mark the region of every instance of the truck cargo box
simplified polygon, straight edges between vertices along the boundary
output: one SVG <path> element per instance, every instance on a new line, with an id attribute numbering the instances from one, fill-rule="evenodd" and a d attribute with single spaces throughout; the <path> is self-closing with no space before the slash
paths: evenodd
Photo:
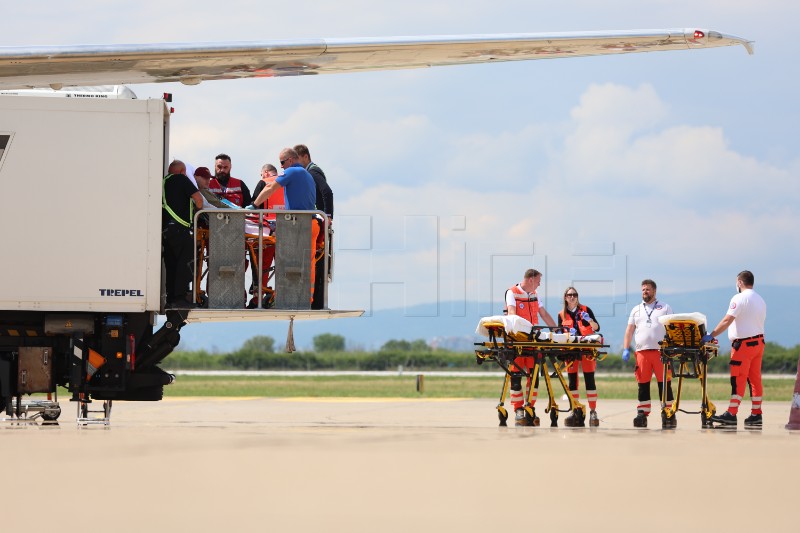
<path id="1" fill-rule="evenodd" d="M 0 95 L 0 179 L 5 193 L 0 211 L 0 247 L 3 259 L 0 263 L 0 310 L 134 312 L 159 310 L 161 293 L 161 187 L 167 154 L 169 111 L 162 100 L 46 98 Z"/>

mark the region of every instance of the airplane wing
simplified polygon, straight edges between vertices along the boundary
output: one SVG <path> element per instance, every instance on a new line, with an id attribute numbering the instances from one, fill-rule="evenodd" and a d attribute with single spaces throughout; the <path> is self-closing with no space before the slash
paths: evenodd
<path id="1" fill-rule="evenodd" d="M 206 80 L 270 77 L 416 68 L 449 65 L 676 50 L 742 45 L 752 54 L 753 43 L 741 38 L 705 29 L 650 30 L 538 34 L 512 34 L 345 39 L 177 44 L 154 44 L 0 47 L 0 89 L 131 84 L 162 82 L 181 82 L 190 86 Z"/>

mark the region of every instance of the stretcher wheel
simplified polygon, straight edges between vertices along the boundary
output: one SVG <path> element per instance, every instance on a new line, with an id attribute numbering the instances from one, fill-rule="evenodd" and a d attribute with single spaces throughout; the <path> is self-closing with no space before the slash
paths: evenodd
<path id="1" fill-rule="evenodd" d="M 714 428 L 711 418 L 716 414 L 716 410 L 712 409 L 710 412 L 701 410 L 700 417 L 701 415 L 701 428 Z"/>
<path id="2" fill-rule="evenodd" d="M 558 427 L 558 412 L 555 408 L 551 408 L 550 411 L 550 417 L 551 423 L 550 427 Z"/>
<path id="3" fill-rule="evenodd" d="M 209 300 L 208 301 L 208 296 L 205 294 L 200 294 L 198 298 L 198 306 L 202 308 L 208 308 Z"/>
<path id="4" fill-rule="evenodd" d="M 507 427 L 508 412 L 507 411 L 503 406 L 498 406 L 497 409 L 498 410 L 499 426 L 503 427 Z"/>

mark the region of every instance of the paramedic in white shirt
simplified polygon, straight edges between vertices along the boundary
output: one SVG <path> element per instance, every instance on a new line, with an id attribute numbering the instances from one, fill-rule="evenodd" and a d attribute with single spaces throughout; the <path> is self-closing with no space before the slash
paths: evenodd
<path id="1" fill-rule="evenodd" d="M 652 280 L 646 279 L 641 282 L 642 302 L 632 309 L 624 337 L 622 358 L 626 363 L 629 359 L 631 351 L 629 347 L 632 339 L 635 338 L 635 354 L 636 360 L 635 375 L 638 385 L 638 396 L 637 415 L 634 421 L 634 427 L 647 427 L 647 418 L 651 411 L 651 401 L 650 384 L 653 373 L 658 381 L 659 398 L 663 398 L 664 376 L 660 353 L 659 341 L 664 339 L 666 332 L 665 326 L 658 321 L 659 316 L 673 314 L 670 306 L 664 302 L 658 300 L 656 296 L 656 283 Z M 668 372 L 667 379 L 667 389 L 666 406 L 671 407 L 673 400 L 673 393 L 671 385 L 671 376 Z"/>
<path id="2" fill-rule="evenodd" d="M 702 338 L 707 343 L 727 329 L 729 338 L 732 342 L 730 366 L 731 388 L 731 398 L 727 411 L 721 415 L 712 417 L 711 421 L 723 425 L 736 427 L 738 410 L 748 381 L 751 387 L 750 391 L 752 404 L 751 415 L 743 421 L 746 428 L 762 428 L 762 396 L 763 392 L 761 370 L 765 342 L 764 335 L 764 326 L 766 315 L 766 305 L 762 297 L 753 290 L 754 276 L 751 271 L 745 270 L 738 274 L 736 284 L 738 293 L 731 299 L 726 315 L 710 333 Z"/>

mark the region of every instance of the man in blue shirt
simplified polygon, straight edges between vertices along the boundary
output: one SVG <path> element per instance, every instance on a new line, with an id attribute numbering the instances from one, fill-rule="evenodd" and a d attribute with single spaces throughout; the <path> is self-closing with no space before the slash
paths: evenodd
<path id="1" fill-rule="evenodd" d="M 295 150 L 291 148 L 284 148 L 280 153 L 279 158 L 281 166 L 284 170 L 283 174 L 278 176 L 276 180 L 266 185 L 253 202 L 254 206 L 247 206 L 252 209 L 266 201 L 279 187 L 283 187 L 287 210 L 307 210 L 311 211 L 316 209 L 316 188 L 314 180 L 310 173 L 303 167 Z M 310 245 L 311 261 L 311 278 L 312 282 L 310 291 L 313 299 L 316 268 L 315 258 L 320 228 L 319 222 L 316 218 L 312 220 Z"/>
<path id="2" fill-rule="evenodd" d="M 253 203 L 257 206 L 266 201 L 279 186 L 284 188 L 286 204 L 286 210 L 316 210 L 316 188 L 314 180 L 310 173 L 301 165 L 297 153 L 291 148 L 284 148 L 280 153 L 279 157 L 281 166 L 284 170 L 283 174 L 277 177 L 273 183 L 269 184 L 262 190 Z"/>

